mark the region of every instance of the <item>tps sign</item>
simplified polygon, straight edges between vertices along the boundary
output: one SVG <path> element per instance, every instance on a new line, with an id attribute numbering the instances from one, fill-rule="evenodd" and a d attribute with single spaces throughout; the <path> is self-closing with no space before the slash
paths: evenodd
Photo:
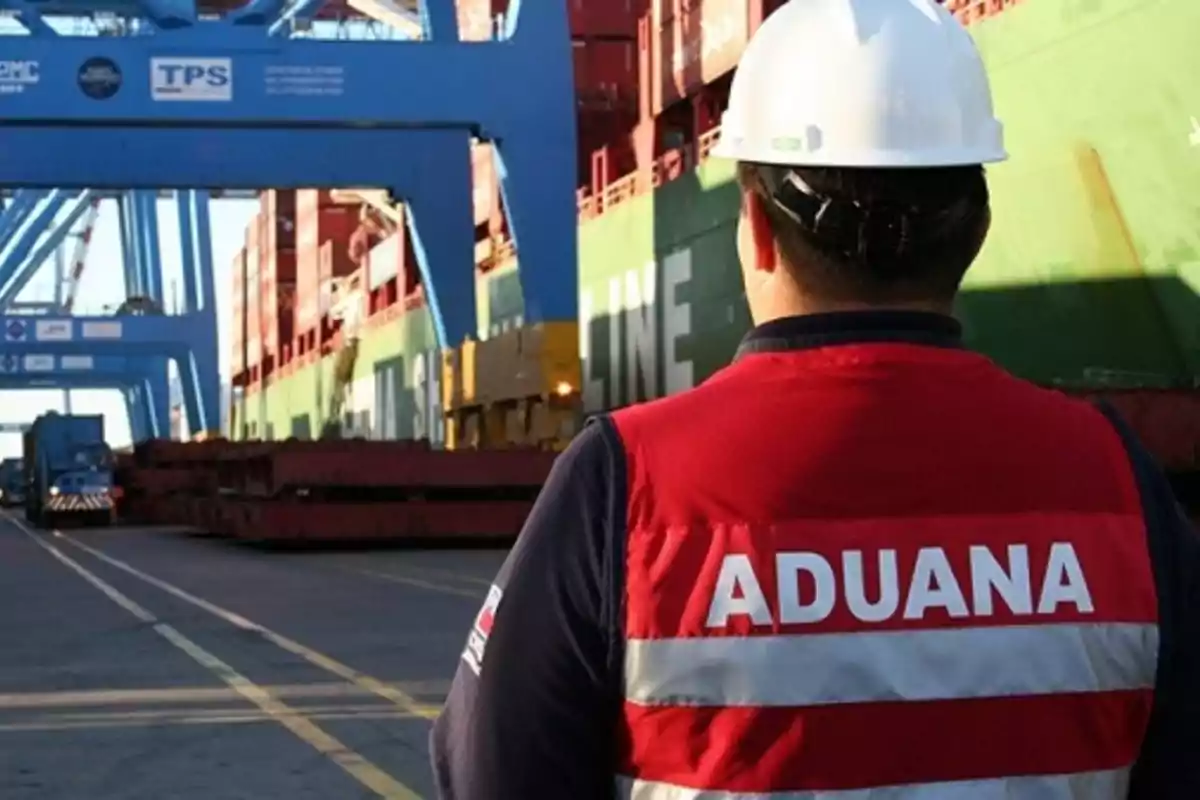
<path id="1" fill-rule="evenodd" d="M 228 58 L 151 58 L 151 93 L 153 101 L 214 101 L 227 102 L 232 100 L 232 60 Z"/>

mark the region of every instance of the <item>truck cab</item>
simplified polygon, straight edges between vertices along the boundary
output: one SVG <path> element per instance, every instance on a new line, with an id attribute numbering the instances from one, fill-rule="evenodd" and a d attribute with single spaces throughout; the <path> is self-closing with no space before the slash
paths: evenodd
<path id="1" fill-rule="evenodd" d="M 115 521 L 117 489 L 114 485 L 115 458 L 112 450 L 104 440 L 102 416 L 61 415 L 51 412 L 37 419 L 26 436 L 26 471 L 29 488 L 26 505 L 26 516 L 30 522 L 41 527 L 53 527 L 69 522 L 108 525 Z"/>
<path id="2" fill-rule="evenodd" d="M 111 449 L 104 443 L 89 443 L 74 447 L 72 454 L 73 467 L 64 471 L 54 469 L 48 490 L 48 495 L 55 496 L 73 494 L 86 496 L 95 495 L 111 495 L 114 487 L 113 472 L 114 458 Z"/>

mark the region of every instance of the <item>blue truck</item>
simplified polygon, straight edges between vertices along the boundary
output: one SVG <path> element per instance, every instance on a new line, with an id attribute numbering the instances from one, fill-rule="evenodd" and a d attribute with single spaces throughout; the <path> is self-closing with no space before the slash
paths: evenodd
<path id="1" fill-rule="evenodd" d="M 0 461 L 0 506 L 11 507 L 22 505 L 25 500 L 25 474 L 23 460 L 19 458 L 7 458 Z"/>
<path id="2" fill-rule="evenodd" d="M 31 524 L 45 529 L 76 523 L 95 525 L 111 525 L 115 521 L 117 489 L 114 485 L 114 459 L 112 449 L 105 443 L 103 417 L 99 415 L 69 415 L 49 412 L 38 417 L 24 435 L 24 459 L 26 491 L 25 514 Z"/>

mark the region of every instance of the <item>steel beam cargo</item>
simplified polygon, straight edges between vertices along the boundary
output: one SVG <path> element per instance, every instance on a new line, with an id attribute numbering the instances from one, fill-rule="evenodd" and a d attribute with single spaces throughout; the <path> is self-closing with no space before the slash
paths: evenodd
<path id="1" fill-rule="evenodd" d="M 121 477 L 131 521 L 183 525 L 204 533 L 254 541 L 297 542 L 511 540 L 517 535 L 553 463 L 553 453 L 513 450 L 502 452 L 446 452 L 432 449 L 427 442 L 326 441 L 322 442 L 232 442 L 218 440 L 200 443 L 149 442 L 139 446 Z"/>
<path id="2" fill-rule="evenodd" d="M 511 492 L 524 493 L 535 492 L 547 476 L 554 454 L 535 450 L 477 451 L 456 452 L 432 449 L 427 441 L 404 441 L 386 442 L 353 440 L 335 441 L 265 443 L 231 450 L 218 457 L 220 489 L 247 497 L 274 498 L 303 493 L 306 497 L 342 497 L 349 493 L 400 498 L 415 494 L 439 493 L 468 501 L 477 495 Z"/>

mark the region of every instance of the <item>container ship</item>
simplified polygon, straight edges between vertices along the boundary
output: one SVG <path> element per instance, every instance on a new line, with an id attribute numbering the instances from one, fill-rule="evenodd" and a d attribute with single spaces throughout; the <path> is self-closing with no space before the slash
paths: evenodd
<path id="1" fill-rule="evenodd" d="M 246 439 L 346 437 L 420 439 L 449 447 L 562 446 L 587 414 L 691 388 L 726 363 L 750 324 L 733 244 L 739 199 L 732 164 L 709 159 L 734 68 L 751 33 L 781 3 L 777 0 L 651 0 L 582 4 L 571 3 L 579 122 L 580 325 L 558 330 L 525 325 L 521 289 L 487 144 L 473 147 L 479 338 L 452 353 L 438 353 L 401 207 L 357 191 L 266 191 L 234 266 L 232 437 Z M 1193 0 L 945 0 L 975 36 L 991 76 L 997 112 L 1005 124 L 1011 161 L 990 170 L 995 222 L 985 250 L 968 277 L 958 310 L 971 345 L 1023 377 L 1064 391 L 1111 398 L 1168 468 L 1183 493 L 1194 501 L 1200 452 L 1200 101 L 1200 51 L 1193 46 L 1200 8 Z M 463 39 L 489 39 L 506 2 L 458 0 Z"/>

